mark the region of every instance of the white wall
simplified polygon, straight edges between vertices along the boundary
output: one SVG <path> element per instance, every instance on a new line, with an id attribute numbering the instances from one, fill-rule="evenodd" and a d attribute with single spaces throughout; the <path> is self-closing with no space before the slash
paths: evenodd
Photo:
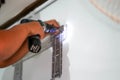
<path id="1" fill-rule="evenodd" d="M 88 0 L 59 0 L 44 10 L 40 13 L 40 18 L 43 20 L 47 20 L 55 18 L 56 19 L 61 23 L 59 24 L 67 24 L 68 26 L 68 35 L 67 39 L 64 43 L 63 60 L 63 74 L 61 78 L 62 79 L 55 79 L 58 80 L 120 80 L 119 73 L 120 75 L 120 35 L 120 29 L 118 24 L 112 21 L 98 11 L 90 4 Z M 24 67 L 23 80 L 50 80 L 51 76 L 51 55 L 52 57 L 51 48 L 43 53 L 39 56 L 35 57 L 24 63 Z M 4 78 L 8 76 L 9 80 L 10 80 L 11 76 L 7 73 L 6 73 L 9 69 L 9 73 L 11 69 L 8 68 L 8 70 L 6 69 L 3 74 L 1 80 L 8 80 Z"/>

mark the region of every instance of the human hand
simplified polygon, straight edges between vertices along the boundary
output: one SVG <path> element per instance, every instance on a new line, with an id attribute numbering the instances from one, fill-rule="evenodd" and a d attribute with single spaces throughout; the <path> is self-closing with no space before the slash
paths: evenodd
<path id="1" fill-rule="evenodd" d="M 30 36 L 38 34 L 40 35 L 41 39 L 45 37 L 48 33 L 45 33 L 43 29 L 43 27 L 40 23 L 36 21 L 31 21 L 33 22 L 29 22 L 28 25 L 25 25 L 29 27 L 27 27 L 30 32 L 29 35 Z M 54 27 L 59 28 L 59 23 L 54 19 L 50 20 L 44 22 L 50 25 L 53 25 Z M 60 31 L 56 30 L 55 34 L 56 34 Z M 26 24 L 27 24 L 27 23 L 26 22 Z"/>
<path id="2" fill-rule="evenodd" d="M 59 26 L 59 23 L 54 19 L 50 20 L 44 22 L 46 23 L 54 26 L 57 28 L 59 28 L 60 24 Z"/>
<path id="3" fill-rule="evenodd" d="M 59 23 L 54 19 L 53 20 L 47 21 L 44 22 L 46 23 L 53 26 L 53 27 L 58 28 L 60 27 Z M 58 34 L 59 32 L 60 31 L 56 29 L 55 33 L 53 34 Z"/>

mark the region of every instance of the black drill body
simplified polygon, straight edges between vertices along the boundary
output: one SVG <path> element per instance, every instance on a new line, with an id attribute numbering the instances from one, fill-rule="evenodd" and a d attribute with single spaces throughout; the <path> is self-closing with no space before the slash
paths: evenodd
<path id="1" fill-rule="evenodd" d="M 41 49 L 41 45 L 40 36 L 41 35 L 38 34 L 28 37 L 28 41 L 29 51 L 33 52 L 34 53 L 38 53 Z M 44 32 L 49 33 L 53 33 L 58 29 L 56 28 L 52 25 L 50 25 L 46 23 L 44 23 L 46 26 L 46 28 L 44 30 Z M 41 20 L 35 20 L 27 19 L 23 19 L 23 21 L 22 19 L 20 23 L 25 23 L 34 21 L 38 21 L 39 22 L 41 26 L 43 26 L 42 22 L 43 23 Z M 44 27 L 43 27 L 43 28 L 44 28 Z"/>

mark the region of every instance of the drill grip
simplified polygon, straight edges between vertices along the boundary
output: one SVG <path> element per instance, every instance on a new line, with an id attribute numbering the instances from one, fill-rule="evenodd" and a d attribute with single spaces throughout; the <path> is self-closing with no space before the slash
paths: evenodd
<path id="1" fill-rule="evenodd" d="M 28 39 L 29 43 L 28 46 L 29 44 L 29 51 L 33 52 L 34 53 L 38 53 L 40 51 L 41 47 L 40 35 L 37 34 L 37 35 L 30 36 Z M 43 25 L 44 31 L 44 32 L 53 34 L 54 33 L 56 32 L 57 28 L 52 25 L 45 23 L 40 20 L 37 20 L 41 25 L 42 27 Z M 36 20 L 27 19 L 23 19 L 22 21 L 21 19 L 21 23 L 25 23 L 29 22 L 36 21 Z"/>
<path id="2" fill-rule="evenodd" d="M 28 45 L 29 51 L 30 51 L 34 53 L 38 53 L 40 51 L 41 47 L 40 35 L 36 34 L 38 35 L 35 35 L 28 37 Z M 34 20 L 27 19 L 23 19 L 23 21 L 22 19 L 20 23 L 25 23 L 33 21 Z"/>

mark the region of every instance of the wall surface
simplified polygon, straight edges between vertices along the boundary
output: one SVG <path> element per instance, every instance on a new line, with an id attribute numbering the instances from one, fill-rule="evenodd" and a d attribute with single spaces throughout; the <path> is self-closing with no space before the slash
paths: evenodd
<path id="1" fill-rule="evenodd" d="M 120 80 L 120 75 L 119 77 L 120 71 L 120 29 L 119 25 L 111 20 L 103 14 L 96 9 L 88 0 L 59 0 L 54 3 L 45 9 L 41 11 L 39 15 L 42 20 L 56 19 L 61 25 L 63 24 L 67 24 L 67 37 L 65 41 L 64 40 L 63 51 L 63 74 L 61 78 L 55 80 Z M 24 63 L 23 80 L 50 80 L 51 76 L 51 69 L 52 53 L 51 49 L 48 49 L 40 55 L 33 58 L 32 58 Z M 11 65 L 10 67 L 3 69 L 0 70 L 0 80 L 13 80 L 13 77 L 12 79 L 14 69 Z"/>

